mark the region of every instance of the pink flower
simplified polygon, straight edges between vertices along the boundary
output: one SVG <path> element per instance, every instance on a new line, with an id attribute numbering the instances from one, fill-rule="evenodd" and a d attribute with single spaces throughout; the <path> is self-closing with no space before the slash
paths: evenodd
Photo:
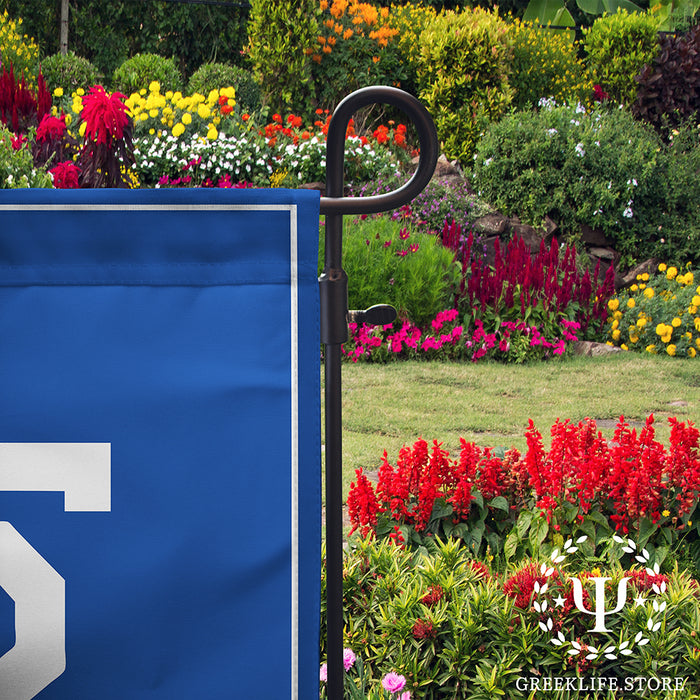
<path id="1" fill-rule="evenodd" d="M 79 188 L 79 178 L 80 168 L 70 161 L 65 161 L 59 163 L 49 171 L 53 180 L 54 187 L 58 189 L 72 189 Z"/>
<path id="2" fill-rule="evenodd" d="M 348 648 L 345 648 L 343 654 L 343 660 L 345 671 L 349 671 L 355 662 L 356 657 L 352 650 Z"/>
<path id="3" fill-rule="evenodd" d="M 327 664 L 323 664 L 320 668 L 320 681 L 325 682 L 327 682 Z"/>
<path id="4" fill-rule="evenodd" d="M 407 691 L 403 693 L 398 697 L 398 700 L 411 700 L 411 698 L 410 691 Z"/>
<path id="5" fill-rule="evenodd" d="M 403 690 L 407 681 L 404 676 L 391 672 L 382 679 L 382 686 L 388 693 L 397 693 Z"/>

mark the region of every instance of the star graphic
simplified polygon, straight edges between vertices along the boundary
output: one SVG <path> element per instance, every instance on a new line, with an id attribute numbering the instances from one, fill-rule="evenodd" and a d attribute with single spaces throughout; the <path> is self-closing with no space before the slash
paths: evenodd
<path id="1" fill-rule="evenodd" d="M 560 594 L 558 597 L 554 599 L 554 602 L 557 607 L 561 607 L 565 604 L 565 600 Z"/>
<path id="2" fill-rule="evenodd" d="M 636 607 L 643 606 L 646 602 L 646 601 L 640 594 L 635 600 Z"/>

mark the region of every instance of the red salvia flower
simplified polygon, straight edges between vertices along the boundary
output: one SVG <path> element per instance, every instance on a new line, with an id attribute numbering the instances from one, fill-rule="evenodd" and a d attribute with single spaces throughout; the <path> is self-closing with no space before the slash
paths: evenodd
<path id="1" fill-rule="evenodd" d="M 65 116 L 60 117 L 56 117 L 49 115 L 45 115 L 38 127 L 36 133 L 36 141 L 42 143 L 62 139 L 66 131 L 66 127 Z"/>

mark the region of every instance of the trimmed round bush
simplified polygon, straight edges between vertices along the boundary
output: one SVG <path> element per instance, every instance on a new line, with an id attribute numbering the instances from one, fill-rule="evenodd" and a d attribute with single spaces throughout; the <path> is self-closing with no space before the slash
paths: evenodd
<path id="1" fill-rule="evenodd" d="M 230 86 L 234 87 L 236 93 L 235 98 L 237 104 L 242 112 L 254 112 L 261 108 L 261 98 L 260 87 L 250 72 L 240 67 L 224 63 L 205 63 L 190 77 L 187 87 L 187 93 L 191 95 L 195 93 L 206 95 L 212 90 Z"/>
<path id="2" fill-rule="evenodd" d="M 58 87 L 63 88 L 64 92 L 69 95 L 79 88 L 86 89 L 100 82 L 103 77 L 98 68 L 88 60 L 77 55 L 73 52 L 69 52 L 65 55 L 58 53 L 44 59 L 41 64 L 41 69 L 49 90 L 53 92 Z"/>
<path id="3" fill-rule="evenodd" d="M 177 91 L 181 89 L 183 84 L 182 77 L 173 59 L 149 53 L 137 54 L 123 63 L 114 72 L 112 82 L 112 89 L 128 95 L 147 88 L 153 80 L 159 82 L 163 93 L 169 90 Z"/>

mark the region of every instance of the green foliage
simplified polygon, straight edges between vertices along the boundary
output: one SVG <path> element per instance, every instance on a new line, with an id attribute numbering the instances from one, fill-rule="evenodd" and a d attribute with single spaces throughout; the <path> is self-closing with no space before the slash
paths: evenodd
<path id="1" fill-rule="evenodd" d="M 63 88 L 65 94 L 70 94 L 80 88 L 86 90 L 93 85 L 98 84 L 102 77 L 96 66 L 86 59 L 68 51 L 65 55 L 58 53 L 43 59 L 41 63 L 41 68 L 49 90 L 53 93 L 56 88 Z"/>
<path id="2" fill-rule="evenodd" d="M 123 63 L 115 70 L 112 80 L 112 89 L 128 96 L 141 90 L 147 90 L 151 82 L 156 81 L 160 84 L 162 92 L 170 90 L 175 91 L 182 87 L 182 77 L 173 59 L 169 59 L 155 54 L 137 54 Z"/>
<path id="3" fill-rule="evenodd" d="M 481 196 L 507 215 L 517 215 L 530 224 L 540 226 L 547 216 L 558 224 L 563 234 L 577 236 L 582 224 L 601 231 L 623 255 L 642 258 L 652 253 L 655 245 L 647 234 L 660 221 L 659 188 L 666 185 L 658 181 L 658 164 L 661 142 L 651 129 L 633 119 L 630 113 L 622 109 L 611 112 L 600 106 L 588 113 L 581 107 L 558 106 L 548 103 L 539 111 L 516 113 L 490 125 L 479 144 L 473 168 L 473 181 Z"/>
<path id="4" fill-rule="evenodd" d="M 4 126 L 0 124 L 0 188 L 5 189 L 40 188 L 52 188 L 51 178 L 44 169 L 35 167 L 34 162 L 30 148 L 25 145 L 16 149 L 12 146 L 14 135 Z"/>
<path id="5" fill-rule="evenodd" d="M 39 50 L 35 41 L 24 33 L 23 19 L 13 20 L 6 10 L 0 17 L 0 64 L 9 71 L 11 65 L 17 78 L 24 76 L 28 85 L 35 85 L 38 73 Z"/>
<path id="6" fill-rule="evenodd" d="M 495 14 L 477 8 L 472 10 L 466 9 L 458 13 L 449 11 L 436 17 L 421 34 L 421 50 L 419 73 L 422 87 L 420 96 L 433 116 L 444 151 L 449 158 L 457 158 L 464 164 L 471 160 L 485 121 L 497 119 L 504 114 L 511 101 L 513 92 L 508 82 L 507 73 L 512 54 L 511 40 L 506 23 Z"/>
<path id="7" fill-rule="evenodd" d="M 662 36 L 659 40 L 659 51 L 653 62 L 647 63 L 639 74 L 637 98 L 631 109 L 637 117 L 648 122 L 661 131 L 671 128 L 696 115 L 700 106 L 700 25 L 696 25 L 685 34 Z"/>
<path id="8" fill-rule="evenodd" d="M 304 114 L 311 112 L 314 93 L 311 75 L 311 57 L 318 34 L 318 8 L 315 0 L 281 0 L 275 3 L 264 0 L 252 0 L 248 28 L 248 44 L 246 50 L 256 78 L 261 86 L 264 104 L 279 113 L 293 111 Z"/>
<path id="9" fill-rule="evenodd" d="M 585 102 L 594 87 L 587 75 L 585 65 L 578 56 L 578 45 L 574 40 L 573 33 L 534 26 L 534 23 L 517 20 L 509 27 L 513 40 L 513 57 L 509 79 L 511 85 L 515 92 L 513 99 L 513 106 L 519 109 L 523 109 L 536 106 L 541 98 L 552 97 L 559 102 Z"/>
<path id="10" fill-rule="evenodd" d="M 698 270 L 679 273 L 678 268 L 661 263 L 659 267 L 659 273 L 650 277 L 648 273 L 638 275 L 635 283 L 609 302 L 612 313 L 609 317 L 608 333 L 611 342 L 626 349 L 682 357 L 696 357 L 700 351 L 700 295 L 698 289 L 700 274 Z"/>
<path id="11" fill-rule="evenodd" d="M 386 303 L 393 305 L 403 318 L 407 318 L 420 326 L 430 323 L 437 311 L 450 307 L 459 270 L 454 261 L 454 253 L 441 246 L 436 236 L 418 232 L 386 217 L 375 217 L 362 220 L 347 221 L 344 239 L 344 266 L 349 278 L 349 306 L 353 309 L 364 309 L 375 304 Z"/>
<path id="12" fill-rule="evenodd" d="M 489 700 L 493 698 L 565 700 L 571 696 L 566 689 L 539 690 L 532 694 L 523 688 L 523 681 L 556 677 L 584 679 L 601 676 L 622 678 L 677 677 L 685 680 L 684 698 L 697 698 L 698 664 L 695 636 L 699 621 L 697 584 L 684 572 L 674 570 L 666 577 L 651 579 L 665 582 L 661 595 L 636 583 L 641 571 L 636 564 L 635 583 L 628 584 L 628 598 L 642 593 L 648 603 L 638 606 L 630 599 L 608 633 L 592 633 L 592 616 L 583 614 L 572 604 L 542 609 L 542 602 L 561 595 L 571 601 L 571 579 L 565 572 L 568 562 L 558 565 L 547 578 L 539 565 L 547 559 L 525 560 L 496 578 L 488 565 L 474 559 L 454 542 L 437 540 L 418 553 L 400 549 L 389 542 L 357 541 L 345 556 L 343 584 L 345 621 L 345 645 L 359 657 L 346 676 L 346 684 L 358 684 L 358 669 L 367 685 L 392 670 L 405 676 L 411 696 L 425 700 Z M 672 695 L 633 688 L 624 694 L 632 700 L 670 700 Z M 619 565 L 593 575 L 606 577 L 614 588 L 626 574 Z M 604 659 L 602 651 L 612 645 L 616 650 L 626 639 L 631 653 L 619 654 L 612 660 Z M 597 646 L 596 653 L 584 660 L 571 643 L 577 641 Z M 652 606 L 658 595 L 665 604 L 661 613 Z M 586 700 L 602 696 L 585 692 L 576 695 Z M 649 618 L 660 626 L 653 632 L 647 628 Z M 554 629 L 550 633 L 546 621 L 550 620 Z M 323 576 L 321 601 L 325 601 Z M 546 581 L 548 591 L 540 589 Z"/>
<path id="13" fill-rule="evenodd" d="M 81 0 L 70 4 L 68 41 L 69 49 L 93 62 L 104 75 L 110 76 L 123 61 L 137 53 L 152 53 L 178 57 L 178 68 L 184 75 L 189 75 L 199 66 L 208 61 L 242 63 L 241 50 L 245 41 L 248 9 L 245 3 L 231 3 L 224 5 L 205 3 L 183 3 L 166 0 L 150 0 L 146 2 L 134 2 L 130 0 Z M 35 37 L 44 56 L 59 52 L 60 1 L 40 2 L 36 0 L 0 0 L 0 10 L 7 9 L 12 16 L 24 18 L 27 32 Z"/>
<path id="14" fill-rule="evenodd" d="M 657 38 L 658 20 L 653 14 L 637 12 L 630 13 L 621 8 L 616 14 L 599 17 L 589 29 L 584 30 L 584 44 L 589 72 L 593 81 L 598 84 L 617 102 L 629 105 L 634 102 L 637 92 L 637 86 L 635 79 L 644 66 L 652 63 L 659 50 Z"/>
<path id="15" fill-rule="evenodd" d="M 230 64 L 214 63 L 205 63 L 190 77 L 187 87 L 187 94 L 198 93 L 207 96 L 211 90 L 218 90 L 224 87 L 232 86 L 235 90 L 235 98 L 240 112 L 255 112 L 261 107 L 260 87 L 248 70 Z"/>

